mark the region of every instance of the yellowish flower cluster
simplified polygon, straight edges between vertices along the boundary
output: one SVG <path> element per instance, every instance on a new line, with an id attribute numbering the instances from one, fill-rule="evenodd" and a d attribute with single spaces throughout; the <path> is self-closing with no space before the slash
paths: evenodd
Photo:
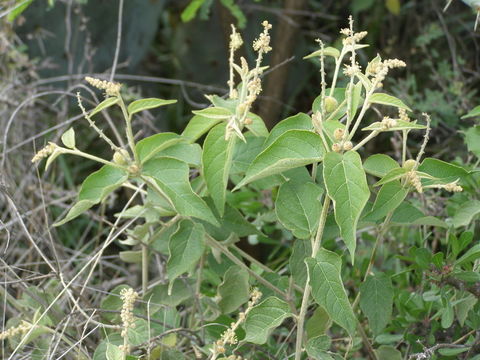
<path id="1" fill-rule="evenodd" d="M 462 192 L 463 190 L 463 189 L 458 183 L 459 180 L 457 179 L 456 181 L 446 184 L 441 184 L 431 185 L 430 187 L 441 189 L 443 189 L 449 192 Z"/>
<path id="2" fill-rule="evenodd" d="M 371 75 L 374 76 L 374 82 L 378 88 L 382 87 L 383 85 L 382 83 L 388 73 L 390 69 L 404 67 L 407 65 L 402 60 L 396 59 L 387 59 L 387 60 L 375 62 L 367 69 L 367 75 Z"/>
<path id="3" fill-rule="evenodd" d="M 241 139 L 245 141 L 242 131 L 244 125 L 251 120 L 246 119 L 252 105 L 262 90 L 260 76 L 263 72 L 264 68 L 260 66 L 264 55 L 273 49 L 270 46 L 270 38 L 269 31 L 273 26 L 266 21 L 262 23 L 264 30 L 253 43 L 253 49 L 258 53 L 256 61 L 256 66 L 250 70 L 247 62 L 244 57 L 240 57 L 240 65 L 234 64 L 234 52 L 242 45 L 243 41 L 240 35 L 236 31 L 235 27 L 232 26 L 232 32 L 230 36 L 230 56 L 229 60 L 230 70 L 230 75 L 227 83 L 229 86 L 229 95 L 230 99 L 238 99 L 235 115 L 231 116 L 227 123 L 225 138 L 227 140 L 235 133 Z M 237 71 L 244 86 L 240 94 L 234 87 L 234 75 L 233 70 Z"/>
<path id="4" fill-rule="evenodd" d="M 407 182 L 411 185 L 416 189 L 418 193 L 423 193 L 423 189 L 420 178 L 415 170 L 410 170 L 406 175 Z"/>
<path id="5" fill-rule="evenodd" d="M 345 76 L 352 77 L 357 75 L 361 73 L 361 68 L 359 64 L 357 62 L 355 65 L 351 65 L 345 64 L 344 70 L 343 72 Z"/>
<path id="6" fill-rule="evenodd" d="M 443 187 L 446 191 L 453 192 L 462 192 L 463 190 L 464 189 L 455 182 L 452 183 L 449 183 L 444 185 Z"/>
<path id="7" fill-rule="evenodd" d="M 365 38 L 368 33 L 367 31 L 358 32 L 354 32 L 351 28 L 345 28 L 340 30 L 340 33 L 346 37 L 343 41 L 343 45 L 354 45 L 354 44 L 359 42 L 364 38 Z M 350 21 L 352 21 L 351 17 L 350 19 L 349 17 Z"/>
<path id="8" fill-rule="evenodd" d="M 121 84 L 98 79 L 90 77 L 85 77 L 85 80 L 92 86 L 101 90 L 105 90 L 107 95 L 111 96 L 115 96 L 119 94 L 121 86 Z"/>
<path id="9" fill-rule="evenodd" d="M 11 338 L 17 335 L 23 335 L 27 333 L 31 328 L 32 326 L 33 325 L 25 321 L 22 321 L 21 324 L 15 327 L 12 327 L 0 333 L 0 341 L 3 340 Z"/>
<path id="10" fill-rule="evenodd" d="M 383 118 L 382 123 L 381 121 L 384 130 L 386 130 L 396 126 L 397 124 L 397 120 L 391 118 L 387 116 Z"/>
<path id="11" fill-rule="evenodd" d="M 398 108 L 399 118 L 401 121 L 410 122 L 411 119 L 410 118 L 408 115 L 406 110 L 402 108 Z"/>
<path id="12" fill-rule="evenodd" d="M 126 289 L 122 289 L 120 293 L 121 298 L 123 302 L 121 313 L 121 317 L 123 329 L 121 333 L 122 338 L 127 336 L 127 332 L 129 328 L 134 328 L 135 326 L 134 322 L 135 320 L 133 313 L 134 304 L 139 295 L 131 288 Z"/>
<path id="13" fill-rule="evenodd" d="M 231 28 L 232 26 L 232 32 L 230 36 L 230 45 L 229 43 L 230 49 L 231 51 L 235 51 L 239 49 L 243 43 L 242 37 L 241 36 L 236 30 L 235 26 L 232 23 Z"/>
<path id="14" fill-rule="evenodd" d="M 220 339 L 216 341 L 212 350 L 211 350 L 213 354 L 211 358 L 212 360 L 216 359 L 218 355 L 224 354 L 226 351 L 226 345 L 235 345 L 238 341 L 235 332 L 240 325 L 245 321 L 247 315 L 251 310 L 258 302 L 262 296 L 262 293 L 255 287 L 250 295 L 250 299 L 248 303 L 245 311 L 239 313 L 238 318 L 236 322 L 232 322 L 230 326 L 222 335 Z M 236 357 L 235 355 L 231 355 L 226 359 L 237 360 L 241 360 L 241 357 Z"/>
<path id="15" fill-rule="evenodd" d="M 262 22 L 262 26 L 264 27 L 264 31 L 260 34 L 258 38 L 254 40 L 253 45 L 253 49 L 258 52 L 261 52 L 265 54 L 272 50 L 270 46 L 270 38 L 269 31 L 272 27 L 273 26 L 266 21 L 266 20 Z"/>
<path id="16" fill-rule="evenodd" d="M 55 143 L 51 142 L 49 142 L 46 146 L 35 154 L 31 161 L 34 163 L 39 161 L 49 156 L 54 152 L 57 147 L 57 146 Z"/>

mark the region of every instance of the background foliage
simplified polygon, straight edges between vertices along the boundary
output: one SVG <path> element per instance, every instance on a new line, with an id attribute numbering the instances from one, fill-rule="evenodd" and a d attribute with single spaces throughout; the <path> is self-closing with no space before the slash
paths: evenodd
<path id="1" fill-rule="evenodd" d="M 360 232 L 354 267 L 344 261 L 340 274 L 351 300 L 356 298 L 355 290 L 378 294 L 374 299 L 359 299 L 359 306 L 368 321 L 367 333 L 379 359 L 397 359 L 420 352 L 436 359 L 477 358 L 480 344 L 478 236 L 477 216 L 480 212 L 477 169 L 480 153 L 479 102 L 480 52 L 479 33 L 474 31 L 475 11 L 464 2 L 454 0 L 445 12 L 440 1 L 357 0 L 353 1 L 245 1 L 207 0 L 181 1 L 151 0 L 124 1 L 120 47 L 117 43 L 118 3 L 111 1 L 34 1 L 2 3 L 1 13 L 0 172 L 0 224 L 2 331 L 38 317 L 59 293 L 62 299 L 50 309 L 40 329 L 20 351 L 26 358 L 46 355 L 57 358 L 82 338 L 78 357 L 101 359 L 109 344 L 122 345 L 122 339 L 110 329 L 98 330 L 95 320 L 118 325 L 121 311 L 120 290 L 127 284 L 137 288 L 141 283 L 138 254 L 130 245 L 148 231 L 144 226 L 131 227 L 128 236 L 108 247 L 91 273 L 76 280 L 71 289 L 87 313 L 97 312 L 91 323 L 80 316 L 70 297 L 63 293 L 60 275 L 69 282 L 102 245 L 117 215 L 135 190 L 124 188 L 94 210 L 59 228 L 50 226 L 64 216 L 86 176 L 99 168 L 94 162 L 62 156 L 45 172 L 30 164 L 31 156 L 49 141 L 60 142 L 61 135 L 74 123 L 77 146 L 104 157 L 111 152 L 81 120 L 75 99 L 78 89 L 88 97 L 87 109 L 102 101 L 102 94 L 88 89 L 82 81 L 85 75 L 104 74 L 108 79 L 117 47 L 120 51 L 114 79 L 126 84 L 125 100 L 153 97 L 178 100 L 177 104 L 142 113 L 134 127 L 139 139 L 164 131 L 182 132 L 193 111 L 209 105 L 203 94 L 228 93 L 228 39 L 231 23 L 236 23 L 248 45 L 255 39 L 260 21 L 267 19 L 273 24 L 271 53 L 265 59 L 271 68 L 264 77 L 264 89 L 254 108 L 270 129 L 282 119 L 300 112 L 309 113 L 321 87 L 317 63 L 301 59 L 318 48 L 314 38 L 340 48 L 339 29 L 345 27 L 347 16 L 353 14 L 358 30 L 368 30 L 368 47 L 359 52 L 360 63 L 380 53 L 383 58 L 400 58 L 409 65 L 383 86 L 417 112 L 429 112 L 433 128 L 426 156 L 459 165 L 458 173 L 447 174 L 452 178 L 469 173 L 463 185 L 465 190 L 452 196 L 442 193 L 416 195 L 396 211 L 384 243 L 377 249 L 376 267 L 384 272 L 364 278 L 377 230 Z M 178 225 L 185 231 L 169 228 L 151 236 L 155 253 L 150 264 L 152 317 L 147 323 L 145 303 L 140 302 L 136 329 L 129 342 L 139 354 L 144 352 L 148 330 L 158 337 L 151 358 L 194 357 L 194 344 L 212 343 L 236 317 L 237 309 L 248 300 L 249 276 L 226 260 L 218 264 L 213 253 L 203 259 L 205 282 L 199 283 L 179 276 L 191 269 L 173 266 L 163 239 L 206 231 L 216 238 L 229 241 L 229 233 L 212 227 L 219 215 L 202 212 L 203 226 L 185 219 Z M 304 242 L 293 242 L 293 237 L 308 238 L 316 226 L 307 220 L 304 228 L 293 227 L 287 214 L 298 184 L 283 185 L 270 191 L 271 184 L 259 184 L 257 189 L 229 194 L 225 208 L 219 209 L 215 198 L 208 208 L 223 211 L 238 235 L 240 250 L 253 259 L 251 268 L 284 291 L 289 289 L 288 278 L 280 275 L 291 272 L 296 284 L 304 284 L 305 276 L 292 254 L 309 254 Z M 236 334 L 254 343 L 240 349 L 244 357 L 285 358 L 291 354 L 293 320 L 287 319 L 272 337 L 265 331 L 280 326 L 287 308 L 272 297 L 272 291 L 260 286 L 263 296 L 259 306 L 279 311 L 252 337 L 247 327 Z M 358 336 L 351 345 L 321 308 L 311 312 L 306 327 L 312 357 L 327 359 L 325 351 L 343 352 L 350 347 L 350 358 L 368 358 L 369 353 Z M 363 158 L 380 152 L 401 159 L 401 137 L 380 135 L 364 149 Z M 184 310 L 218 309 L 203 315 L 212 325 L 192 334 Z M 251 159 L 245 148 L 239 148 L 230 171 L 240 179 Z M 331 217 L 325 226 L 326 249 L 337 251 L 339 231 Z M 119 140 L 118 111 L 105 115 L 105 133 Z M 408 146 L 415 155 L 423 135 L 412 132 Z M 188 236 L 178 242 L 200 257 L 205 243 L 191 248 Z M 336 267 L 338 255 L 326 250 L 321 257 Z M 201 163 L 192 144 L 187 161 L 194 166 Z M 14 344 L 2 340 L 2 353 L 7 359 Z M 251 63 L 255 55 L 247 45 L 242 53 Z M 168 279 L 180 277 L 167 288 L 165 266 L 169 269 Z M 348 318 L 336 322 L 351 331 Z M 237 223 L 239 210 L 249 222 Z M 277 272 L 270 274 L 261 269 L 262 263 Z M 305 213 L 319 213 L 314 203 Z M 312 182 L 308 193 L 321 192 Z M 324 335 L 335 334 L 332 345 Z M 244 295 L 231 298 L 232 290 Z M 383 217 L 374 213 L 370 221 Z M 202 302 L 193 295 L 203 294 Z"/>

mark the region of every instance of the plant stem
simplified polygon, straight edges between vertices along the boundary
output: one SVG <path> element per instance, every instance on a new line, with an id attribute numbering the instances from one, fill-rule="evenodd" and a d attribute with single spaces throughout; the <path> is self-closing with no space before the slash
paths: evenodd
<path id="1" fill-rule="evenodd" d="M 144 297 L 147 291 L 149 279 L 148 272 L 149 259 L 148 258 L 148 248 L 147 244 L 142 244 L 142 294 Z"/>
<path id="2" fill-rule="evenodd" d="M 123 99 L 119 93 L 118 95 L 119 101 L 119 105 L 122 111 L 125 120 L 126 126 L 126 135 L 128 142 L 130 148 L 134 157 L 135 161 L 135 162 L 138 166 L 139 162 L 138 156 L 135 150 L 135 144 L 133 132 L 131 124 L 132 120 L 132 118 L 129 114 L 126 107 L 124 102 Z"/>
<path id="3" fill-rule="evenodd" d="M 373 138 L 377 136 L 380 132 L 381 131 L 375 130 L 373 131 L 359 143 L 354 147 L 351 149 L 354 151 L 360 148 L 361 147 Z"/>
<path id="4" fill-rule="evenodd" d="M 304 290 L 300 312 L 297 319 L 297 333 L 295 353 L 295 360 L 301 360 L 304 326 L 306 313 L 308 308 L 309 300 L 311 289 L 309 282 L 310 278 L 309 272 L 307 270 L 307 279 Z M 320 247 L 321 241 L 323 234 L 330 204 L 330 198 L 326 193 L 322 210 L 319 221 L 318 229 L 314 240 L 312 246 L 312 253 L 311 257 L 315 258 L 317 254 Z"/>
<path id="5" fill-rule="evenodd" d="M 339 71 L 340 70 L 340 66 L 346 53 L 345 48 L 342 48 L 341 54 L 340 55 L 338 59 L 336 59 L 336 62 L 334 74 L 331 87 L 330 90 L 329 96 L 333 96 L 334 90 L 335 89 Z"/>
<path id="6" fill-rule="evenodd" d="M 61 148 L 61 152 L 64 154 L 71 154 L 79 156 L 107 165 L 121 169 L 127 171 L 126 167 L 115 163 L 104 159 L 84 152 L 76 148 L 72 150 L 64 148 Z"/>
<path id="7" fill-rule="evenodd" d="M 253 271 L 244 263 L 228 250 L 228 248 L 223 245 L 209 235 L 207 234 L 205 238 L 209 244 L 217 249 L 221 252 L 234 263 L 244 269 L 253 277 L 259 282 L 273 291 L 280 295 L 287 300 L 289 299 L 288 294 L 266 280 L 261 276 L 257 274 Z"/>
<path id="8" fill-rule="evenodd" d="M 408 130 L 403 130 L 402 133 L 402 165 L 404 164 L 406 160 L 407 142 Z"/>

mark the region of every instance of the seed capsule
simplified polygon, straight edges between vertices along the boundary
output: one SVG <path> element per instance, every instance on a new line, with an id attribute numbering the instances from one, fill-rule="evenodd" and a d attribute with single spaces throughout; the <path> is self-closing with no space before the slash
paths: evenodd
<path id="1" fill-rule="evenodd" d="M 338 143 L 334 143 L 332 146 L 332 151 L 336 152 L 340 152 L 342 148 L 342 146 Z"/>
<path id="2" fill-rule="evenodd" d="M 416 166 L 417 162 L 414 159 L 410 159 L 404 162 L 406 163 L 403 164 L 403 168 L 410 171 L 411 170 Z"/>
<path id="3" fill-rule="evenodd" d="M 329 96 L 325 97 L 325 111 L 328 113 L 330 113 L 337 109 L 338 105 L 338 101 L 333 97 L 332 96 Z"/>
<path id="4" fill-rule="evenodd" d="M 130 157 L 128 151 L 124 149 L 119 150 L 121 151 L 116 151 L 113 156 L 113 162 L 119 165 L 125 165 L 130 161 Z"/>
<path id="5" fill-rule="evenodd" d="M 351 141 L 346 141 L 343 145 L 343 149 L 344 151 L 348 151 L 352 149 L 353 147 L 353 145 Z"/>
<path id="6" fill-rule="evenodd" d="M 343 138 L 345 132 L 344 129 L 340 128 L 336 128 L 334 132 L 334 136 L 335 140 L 339 141 L 340 140 Z"/>

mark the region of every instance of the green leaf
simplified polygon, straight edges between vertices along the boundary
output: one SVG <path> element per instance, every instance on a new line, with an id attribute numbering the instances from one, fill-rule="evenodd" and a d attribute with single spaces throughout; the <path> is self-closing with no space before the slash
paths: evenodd
<path id="1" fill-rule="evenodd" d="M 281 324 L 285 318 L 291 316 L 289 304 L 284 301 L 272 296 L 267 298 L 262 302 L 254 307 L 247 315 L 244 327 L 246 334 L 244 341 L 256 344 L 264 344 L 267 340 L 270 332 Z"/>
<path id="2" fill-rule="evenodd" d="M 179 142 L 157 153 L 155 157 L 171 157 L 184 162 L 193 167 L 199 168 L 201 165 L 202 148 L 199 144 L 193 143 Z"/>
<path id="3" fill-rule="evenodd" d="M 166 149 L 171 146 L 176 144 L 182 141 L 182 138 L 178 135 L 174 133 L 168 132 L 160 133 L 143 139 L 138 142 L 135 146 L 135 150 L 141 163 L 143 163 L 150 159 L 154 156 L 159 152 Z"/>
<path id="4" fill-rule="evenodd" d="M 382 186 L 377 196 L 374 204 L 371 210 L 367 215 L 368 219 L 373 221 L 381 219 L 385 216 L 390 212 L 395 210 L 403 201 L 408 193 L 408 189 L 404 186 L 398 181 L 392 181 Z"/>
<path id="5" fill-rule="evenodd" d="M 77 217 L 90 208 L 104 200 L 108 195 L 123 184 L 128 178 L 128 174 L 124 171 L 118 168 L 108 165 L 104 165 L 101 169 L 89 175 L 85 180 L 82 185 L 79 193 L 77 202 L 75 204 L 69 211 L 64 219 L 54 224 L 54 226 L 60 226 Z"/>
<path id="6" fill-rule="evenodd" d="M 393 96 L 383 93 L 375 93 L 368 99 L 370 103 L 374 103 L 384 105 L 394 106 L 395 107 L 404 109 L 409 111 L 413 111 L 399 99 Z"/>
<path id="7" fill-rule="evenodd" d="M 257 137 L 250 132 L 246 132 L 245 135 L 246 142 L 236 142 L 233 153 L 232 160 L 232 166 L 230 172 L 232 174 L 240 174 L 244 175 L 250 165 L 255 158 L 260 152 L 262 150 L 265 139 L 261 137 Z"/>
<path id="8" fill-rule="evenodd" d="M 392 223 L 406 224 L 410 224 L 415 221 L 425 216 L 422 211 L 417 208 L 408 202 L 404 202 L 395 210 L 392 219 Z"/>
<path id="9" fill-rule="evenodd" d="M 402 178 L 406 175 L 409 170 L 406 169 L 402 167 L 403 168 L 395 168 L 382 177 L 378 182 L 373 185 L 376 186 L 380 186 L 388 183 L 394 181 L 398 180 Z"/>
<path id="10" fill-rule="evenodd" d="M 219 123 L 223 119 L 213 119 L 199 115 L 195 115 L 189 122 L 184 130 L 181 135 L 189 141 L 194 142 L 207 132 L 214 126 Z"/>
<path id="11" fill-rule="evenodd" d="M 469 313 L 474 307 L 477 304 L 478 300 L 473 294 L 469 294 L 464 296 L 462 300 L 455 307 L 457 318 L 459 322 L 459 324 L 463 327 L 467 318 Z"/>
<path id="12" fill-rule="evenodd" d="M 322 306 L 318 306 L 315 310 L 312 316 L 306 321 L 305 328 L 306 332 L 309 339 L 320 336 L 320 335 L 324 335 L 331 326 L 332 322 L 328 314 Z"/>
<path id="13" fill-rule="evenodd" d="M 69 128 L 61 137 L 62 142 L 66 147 L 71 149 L 75 148 L 75 133 L 73 128 Z"/>
<path id="14" fill-rule="evenodd" d="M 312 252 L 311 247 L 310 241 L 296 240 L 293 245 L 292 253 L 289 260 L 289 268 L 295 283 L 300 286 L 304 288 L 306 282 L 307 276 L 307 269 L 304 261 L 306 257 L 310 257 Z"/>
<path id="15" fill-rule="evenodd" d="M 317 254 L 316 258 L 307 258 L 305 261 L 307 265 L 310 276 L 310 284 L 312 288 L 312 295 L 318 305 L 323 307 L 333 321 L 345 329 L 352 336 L 354 333 L 356 325 L 356 319 L 344 288 L 341 277 L 341 268 L 342 262 L 340 256 L 333 252 L 321 248 Z"/>
<path id="16" fill-rule="evenodd" d="M 382 177 L 395 168 L 399 168 L 399 164 L 393 159 L 389 156 L 384 154 L 376 154 L 368 157 L 363 165 L 364 168 L 367 173 L 378 177 Z"/>
<path id="17" fill-rule="evenodd" d="M 107 343 L 106 348 L 105 356 L 107 360 L 124 360 L 125 356 L 124 357 L 124 353 L 120 348 L 120 347 L 111 343 Z"/>
<path id="18" fill-rule="evenodd" d="M 251 119 L 252 123 L 246 125 L 246 128 L 252 132 L 255 136 L 260 137 L 266 138 L 269 134 L 268 130 L 263 120 L 260 116 L 257 115 L 249 112 L 247 118 Z"/>
<path id="19" fill-rule="evenodd" d="M 353 12 L 355 13 L 370 9 L 375 2 L 375 0 L 356 0 L 351 3 L 352 9 Z"/>
<path id="20" fill-rule="evenodd" d="M 354 118 L 358 109 L 359 103 L 360 105 L 361 95 L 362 89 L 363 87 L 361 82 L 357 82 L 357 83 L 353 85 L 351 106 L 349 113 L 350 119 Z M 349 86 L 345 89 L 347 95 L 350 91 Z"/>
<path id="21" fill-rule="evenodd" d="M 10 11 L 7 16 L 7 21 L 12 22 L 22 13 L 28 8 L 33 1 L 34 0 L 19 0 L 21 1 L 17 1 Z"/>
<path id="22" fill-rule="evenodd" d="M 397 119 L 396 120 L 397 124 L 394 126 L 387 128 L 385 128 L 383 123 L 381 122 L 375 122 L 366 127 L 362 128 L 362 131 L 379 131 L 383 132 L 390 131 L 411 130 L 415 130 L 426 129 L 426 125 L 417 124 L 416 121 L 410 121 L 410 122 Z"/>
<path id="23" fill-rule="evenodd" d="M 470 128 L 464 133 L 465 135 L 465 141 L 467 145 L 469 151 L 476 155 L 478 159 L 479 157 L 480 159 L 480 125 L 478 125 Z"/>
<path id="24" fill-rule="evenodd" d="M 226 272 L 223 281 L 218 288 L 218 294 L 220 297 L 218 304 L 223 314 L 228 314 L 238 309 L 242 305 L 248 301 L 250 297 L 249 275 L 246 270 L 238 266 L 230 266 Z"/>
<path id="25" fill-rule="evenodd" d="M 220 224 L 219 228 L 205 222 L 203 223 L 208 233 L 217 240 L 227 240 L 231 236 L 245 237 L 253 234 L 261 236 L 263 235 L 253 224 L 247 221 L 240 211 L 227 204 L 225 210 L 223 217 L 217 217 L 217 220 Z M 207 204 L 214 208 L 213 201 L 207 197 Z"/>
<path id="26" fill-rule="evenodd" d="M 462 204 L 456 212 L 452 220 L 452 225 L 456 228 L 469 225 L 472 221 L 474 217 L 480 213 L 480 201 L 476 200 L 471 200 Z"/>
<path id="27" fill-rule="evenodd" d="M 293 235 L 300 239 L 307 239 L 313 237 L 318 227 L 318 222 L 322 206 L 321 207 L 320 198 L 324 190 L 313 182 L 303 182 L 289 181 L 280 186 L 275 205 L 275 209 L 277 217 L 284 227 L 292 231 Z"/>
<path id="28" fill-rule="evenodd" d="M 223 216 L 226 198 L 228 180 L 232 162 L 232 158 L 235 144 L 236 136 L 232 136 L 229 140 L 225 140 L 226 123 L 222 123 L 217 125 L 210 131 L 205 140 L 204 144 L 204 148 L 202 156 L 202 166 L 205 182 L 210 195 L 214 202 L 216 208 L 221 216 Z"/>
<path id="29" fill-rule="evenodd" d="M 99 104 L 92 110 L 91 111 L 89 115 L 91 117 L 105 109 L 112 106 L 113 105 L 118 103 L 119 99 L 118 97 L 108 97 Z"/>
<path id="30" fill-rule="evenodd" d="M 177 231 L 170 237 L 169 244 L 169 258 L 167 264 L 167 273 L 170 284 L 168 292 L 170 296 L 174 280 L 185 272 L 189 272 L 195 267 L 205 250 L 205 232 L 203 226 L 188 219 L 184 219 L 179 224 Z"/>
<path id="31" fill-rule="evenodd" d="M 467 346 L 463 348 L 444 348 L 438 349 L 438 353 L 441 355 L 450 357 L 455 356 L 459 354 L 463 353 L 469 350 L 470 348 L 471 347 Z M 474 360 L 475 358 L 471 359 Z M 459 358 L 458 356 L 457 359 Z"/>
<path id="32" fill-rule="evenodd" d="M 479 258 L 480 258 L 480 244 L 476 244 L 467 251 L 466 251 L 464 255 L 459 258 L 455 263 L 456 266 L 462 265 L 465 263 L 472 262 Z"/>
<path id="33" fill-rule="evenodd" d="M 332 152 L 327 153 L 324 160 L 323 175 L 328 195 L 332 199 L 334 207 L 335 219 L 340 229 L 341 235 L 350 253 L 353 263 L 355 254 L 356 242 L 356 230 L 358 221 L 362 211 L 366 204 L 370 195 L 370 192 L 366 181 L 366 177 L 359 154 L 354 151 L 349 151 L 343 154 Z"/>
<path id="34" fill-rule="evenodd" d="M 385 359 L 392 360 L 403 360 L 401 352 L 394 347 L 389 345 L 381 345 L 378 349 L 374 350 L 376 355 L 379 360 Z"/>
<path id="35" fill-rule="evenodd" d="M 480 116 L 480 105 L 474 108 L 465 115 L 460 118 L 463 119 L 464 119 L 472 117 L 476 117 Z"/>
<path id="36" fill-rule="evenodd" d="M 373 86 L 371 80 L 366 75 L 362 73 L 359 73 L 355 75 L 360 81 L 365 89 L 366 89 L 366 92 L 369 92 Z"/>
<path id="37" fill-rule="evenodd" d="M 453 323 L 454 319 L 454 312 L 452 304 L 448 301 L 446 305 L 442 310 L 441 315 L 441 325 L 443 329 L 447 329 L 451 327 Z"/>
<path id="38" fill-rule="evenodd" d="M 175 103 L 178 101 L 176 100 L 168 100 L 156 98 L 146 98 L 144 99 L 136 100 L 129 104 L 127 109 L 130 116 L 134 114 L 142 111 L 151 109 Z"/>
<path id="39" fill-rule="evenodd" d="M 389 322 L 392 314 L 393 300 L 394 293 L 391 279 L 383 273 L 376 273 L 376 274 L 368 276 L 365 282 L 360 285 L 360 307 L 367 317 L 368 318 L 370 327 L 375 335 L 379 335 Z"/>
<path id="40" fill-rule="evenodd" d="M 322 335 L 310 338 L 309 338 L 306 345 L 306 350 L 308 355 L 312 358 L 318 360 L 333 360 L 329 353 L 327 352 L 331 345 L 331 340 L 329 336 L 325 335 Z"/>
<path id="41" fill-rule="evenodd" d="M 257 156 L 248 169 L 245 178 L 234 188 L 237 189 L 253 181 L 291 169 L 307 165 L 312 163 L 321 161 L 323 157 L 323 148 L 320 137 L 316 134 L 310 131 L 302 130 L 289 130 L 280 136 L 269 146 Z"/>
<path id="42" fill-rule="evenodd" d="M 175 307 L 185 301 L 194 297 L 192 284 L 190 284 L 182 279 L 175 279 L 172 288 L 171 295 L 168 295 L 168 284 L 163 284 L 154 286 L 147 294 L 146 299 L 149 299 L 150 303 L 150 313 L 155 312 L 159 310 L 164 306 Z"/>
<path id="43" fill-rule="evenodd" d="M 185 23 L 190 21 L 195 17 L 197 13 L 199 8 L 202 6 L 205 1 L 206 0 L 192 0 L 182 12 L 181 15 L 181 20 Z"/>
<path id="44" fill-rule="evenodd" d="M 126 251 L 120 251 L 119 254 L 120 259 L 125 262 L 130 263 L 134 263 L 138 264 L 142 263 L 142 251 L 140 250 L 128 250 Z"/>
<path id="45" fill-rule="evenodd" d="M 418 169 L 420 171 L 428 174 L 444 182 L 450 182 L 454 181 L 458 179 L 463 179 L 468 176 L 468 171 L 461 167 L 456 165 L 445 162 L 444 161 L 432 158 L 425 158 L 420 165 Z"/>
<path id="46" fill-rule="evenodd" d="M 244 28 L 246 23 L 246 19 L 245 15 L 238 4 L 233 0 L 220 0 L 223 5 L 224 6 L 229 10 L 232 15 L 232 16 L 236 18 L 238 27 L 242 29 Z"/>
<path id="47" fill-rule="evenodd" d="M 146 162 L 143 167 L 143 174 L 152 177 L 156 181 L 149 185 L 159 187 L 152 189 L 162 193 L 168 199 L 170 203 L 179 214 L 185 216 L 192 216 L 206 221 L 218 227 L 218 223 L 207 204 L 193 191 L 189 182 L 189 167 L 185 162 L 170 158 L 155 158 Z"/>
<path id="48" fill-rule="evenodd" d="M 323 50 L 323 55 L 326 56 L 330 56 L 335 58 L 336 60 L 340 55 L 340 51 L 337 49 L 333 47 L 325 47 Z M 304 57 L 303 58 L 303 59 L 307 59 L 311 58 L 320 57 L 322 54 L 322 49 L 319 49 Z"/>
<path id="49" fill-rule="evenodd" d="M 229 109 L 221 107 L 210 107 L 200 110 L 192 111 L 195 115 L 199 115 L 206 118 L 213 119 L 224 120 L 229 118 L 234 115 L 233 114 Z"/>
<path id="50" fill-rule="evenodd" d="M 310 116 L 304 113 L 300 113 L 289 117 L 281 121 L 273 127 L 268 137 L 265 141 L 264 148 L 265 148 L 272 144 L 278 137 L 284 133 L 289 130 L 312 130 L 313 128 L 312 121 Z"/>

